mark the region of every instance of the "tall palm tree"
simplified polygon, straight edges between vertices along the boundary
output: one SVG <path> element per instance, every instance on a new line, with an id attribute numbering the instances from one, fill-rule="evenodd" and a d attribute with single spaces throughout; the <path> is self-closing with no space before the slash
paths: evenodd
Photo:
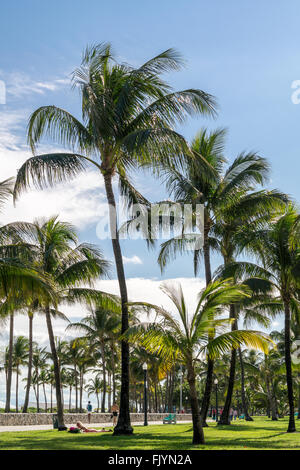
<path id="1" fill-rule="evenodd" d="M 120 328 L 121 317 L 120 312 L 120 308 L 117 307 L 116 311 L 110 311 L 104 308 L 100 305 L 98 305 L 93 309 L 91 309 L 90 314 L 78 322 L 68 325 L 67 329 L 75 330 L 84 333 L 89 342 L 90 346 L 95 350 L 99 349 L 101 356 L 102 369 L 103 387 L 101 412 L 105 412 L 106 388 L 107 380 L 106 382 L 107 361 L 105 348 L 106 344 L 111 342 L 115 337 Z"/>
<path id="2" fill-rule="evenodd" d="M 0 227 L 0 305 L 2 317 L 9 317 L 9 340 L 6 390 L 6 400 L 5 411 L 9 413 L 10 409 L 13 350 L 14 326 L 14 314 L 20 307 L 30 303 L 33 296 L 39 295 L 45 298 L 45 296 L 52 296 L 51 287 L 48 283 L 48 279 L 44 278 L 29 261 L 28 254 L 30 247 L 25 245 L 19 235 L 19 229 L 23 227 L 25 223 L 19 222 L 15 222 Z M 4 181 L 0 182 L 0 209 L 7 199 L 12 195 L 13 182 L 12 178 Z"/>
<path id="3" fill-rule="evenodd" d="M 16 412 L 18 413 L 19 409 L 18 405 L 19 383 L 20 367 L 24 366 L 27 363 L 29 346 L 27 337 L 22 336 L 18 336 L 15 340 L 13 346 L 13 364 L 15 368 L 16 372 Z"/>
<path id="4" fill-rule="evenodd" d="M 185 234 L 179 237 L 174 237 L 162 244 L 158 260 L 160 266 L 163 270 L 167 263 L 179 254 L 189 252 L 193 254 L 195 275 L 198 273 L 201 256 L 204 260 L 206 284 L 210 282 L 212 278 L 210 256 L 211 249 L 220 253 L 227 262 L 233 256 L 238 244 L 232 241 L 232 236 L 245 221 L 255 218 L 269 217 L 270 212 L 274 210 L 282 200 L 287 199 L 279 191 L 253 191 L 248 194 L 254 185 L 263 183 L 267 178 L 269 167 L 265 159 L 252 152 L 239 154 L 230 166 L 225 167 L 224 148 L 225 129 L 219 129 L 210 133 L 204 128 L 197 135 L 190 145 L 193 151 L 194 159 L 187 163 L 183 172 L 168 168 L 164 173 L 169 191 L 177 203 L 203 204 L 204 208 L 203 234 L 203 248 L 191 251 L 190 240 L 195 234 Z M 204 424 L 207 415 L 212 387 L 213 361 L 208 358 L 206 384 L 202 402 L 201 413 Z M 222 417 L 222 421 L 227 422 L 233 388 L 236 351 L 233 349 L 232 356 L 231 378 L 227 395 L 228 399 Z M 232 306 L 231 311 L 231 317 L 236 316 Z M 236 328 L 237 324 L 233 321 L 232 328 Z"/>
<path id="5" fill-rule="evenodd" d="M 269 285 L 272 290 L 279 293 L 282 301 L 282 309 L 284 312 L 285 326 L 284 331 L 285 336 L 284 347 L 286 374 L 289 408 L 289 419 L 288 432 L 295 432 L 293 385 L 291 353 L 291 312 L 298 308 L 297 292 L 299 288 L 300 270 L 300 246 L 299 242 L 300 238 L 300 217 L 296 210 L 290 205 L 286 212 L 267 226 L 263 226 L 260 230 L 244 232 L 243 237 L 245 247 L 254 254 L 255 254 L 262 265 L 246 262 L 233 262 L 223 274 L 227 276 L 229 272 L 242 277 L 246 274 L 260 279 Z"/>
<path id="6" fill-rule="evenodd" d="M 97 412 L 99 412 L 100 406 L 99 400 L 99 396 L 103 388 L 103 381 L 98 374 L 94 377 L 89 379 L 89 383 L 86 387 L 86 391 L 88 392 L 88 396 L 94 394 L 96 395 L 97 403 Z"/>
<path id="7" fill-rule="evenodd" d="M 54 315 L 65 317 L 57 308 L 57 303 L 73 302 L 82 296 L 88 298 L 97 291 L 77 287 L 85 283 L 92 283 L 98 276 L 107 274 L 108 264 L 100 251 L 91 245 L 83 243 L 77 246 L 77 237 L 74 227 L 70 224 L 58 221 L 57 217 L 53 217 L 45 221 L 37 221 L 23 228 L 24 236 L 35 250 L 33 261 L 40 271 L 50 279 L 56 295 L 56 302 L 41 302 L 38 297 L 34 298 L 36 309 L 45 314 L 50 346 L 54 368 L 58 420 L 61 427 L 64 423 L 59 362 L 51 318 Z"/>
<path id="8" fill-rule="evenodd" d="M 52 106 L 41 107 L 32 114 L 29 124 L 28 137 L 33 153 L 43 135 L 48 135 L 57 142 L 70 146 L 74 153 L 66 152 L 36 156 L 28 160 L 18 172 L 14 193 L 16 198 L 28 185 L 31 178 L 37 186 L 42 188 L 59 182 L 71 179 L 88 165 L 95 166 L 103 177 L 109 210 L 111 237 L 122 303 L 122 334 L 128 329 L 127 292 L 122 255 L 116 223 L 116 203 L 112 184 L 113 176 L 118 176 L 122 193 L 128 197 L 130 202 L 144 202 L 146 201 L 130 182 L 128 172 L 142 165 L 154 165 L 159 162 L 169 165 L 181 164 L 187 148 L 184 138 L 173 129 L 175 123 L 184 120 L 188 115 L 199 114 L 215 114 L 215 103 L 212 96 L 198 89 L 189 89 L 175 93 L 168 84 L 162 80 L 161 75 L 166 72 L 179 69 L 183 61 L 176 51 L 170 49 L 149 60 L 138 68 L 118 63 L 114 58 L 109 44 L 100 44 L 87 48 L 83 56 L 81 67 L 75 70 L 73 77 L 74 86 L 79 87 L 82 97 L 82 123 L 63 109 Z M 132 434 L 129 411 L 129 351 L 127 341 L 122 341 L 122 387 L 119 418 L 114 434 Z"/>
<path id="9" fill-rule="evenodd" d="M 239 347 L 242 343 L 252 347 L 260 347 L 266 350 L 267 346 L 267 339 L 261 333 L 250 331 L 238 331 L 224 332 L 224 328 L 228 328 L 231 320 L 217 318 L 226 305 L 239 301 L 247 295 L 247 290 L 245 286 L 234 285 L 230 280 L 212 282 L 200 292 L 197 306 L 193 314 L 190 318 L 181 286 L 176 287 L 164 285 L 162 289 L 168 296 L 173 303 L 179 316 L 179 320 L 173 315 L 160 307 L 147 303 L 133 303 L 144 307 L 148 311 L 154 310 L 158 316 L 158 321 L 148 324 L 142 324 L 128 329 L 127 336 L 134 341 L 140 341 L 143 347 L 150 351 L 163 357 L 167 361 L 183 362 L 187 370 L 187 378 L 189 385 L 193 424 L 193 444 L 204 444 L 204 437 L 196 388 L 195 364 L 207 353 L 209 357 L 214 358 L 223 353 L 232 347 Z M 214 333 L 213 340 L 211 334 L 212 329 Z"/>
<path id="10" fill-rule="evenodd" d="M 25 397 L 22 411 L 23 413 L 27 413 L 28 406 L 29 402 L 29 398 L 31 385 L 32 369 L 33 345 L 33 314 L 32 310 L 28 309 L 29 332 L 28 345 L 29 343 L 28 358 L 27 381 L 26 388 Z"/>
<path id="11" fill-rule="evenodd" d="M 49 355 L 45 347 L 43 348 L 39 347 L 36 343 L 33 344 L 32 361 L 32 365 L 34 373 L 34 387 L 36 399 L 37 407 L 37 412 L 39 412 L 40 405 L 39 407 L 40 401 L 39 388 L 41 383 L 40 376 L 41 370 L 45 368 L 47 364 L 47 361 L 49 357 Z M 33 376 L 32 375 L 31 380 L 32 381 L 33 380 Z"/>

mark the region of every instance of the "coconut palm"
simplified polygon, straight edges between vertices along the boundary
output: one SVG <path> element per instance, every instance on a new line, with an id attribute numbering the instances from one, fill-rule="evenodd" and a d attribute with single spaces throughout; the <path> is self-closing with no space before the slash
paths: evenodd
<path id="1" fill-rule="evenodd" d="M 65 152 L 36 156 L 26 161 L 18 172 L 14 193 L 16 198 L 23 189 L 27 188 L 31 179 L 40 188 L 73 178 L 87 166 L 94 165 L 103 177 L 109 209 L 111 235 L 122 304 L 122 332 L 128 329 L 127 292 L 122 256 L 115 220 L 116 203 L 111 180 L 117 175 L 123 192 L 131 202 L 146 202 L 130 181 L 127 172 L 142 165 L 154 165 L 160 161 L 169 166 L 182 162 L 187 146 L 184 138 L 173 129 L 175 122 L 184 120 L 187 116 L 200 113 L 210 115 L 215 113 L 215 103 L 212 96 L 198 89 L 189 89 L 175 93 L 168 84 L 162 80 L 161 75 L 166 72 L 179 69 L 183 61 L 176 51 L 170 49 L 149 60 L 138 68 L 116 62 L 109 43 L 86 48 L 80 68 L 76 69 L 73 75 L 73 84 L 80 89 L 82 97 L 82 122 L 63 109 L 52 106 L 45 106 L 38 109 L 31 115 L 28 131 L 28 139 L 34 154 L 36 150 L 36 145 L 44 135 L 48 135 L 57 142 L 70 146 L 74 153 Z M 122 387 L 119 420 L 114 432 L 118 434 L 132 434 L 129 412 L 129 355 L 128 344 L 123 340 L 122 347 Z"/>
<path id="2" fill-rule="evenodd" d="M 51 355 L 54 367 L 57 409 L 59 425 L 63 425 L 63 408 L 61 391 L 60 368 L 52 325 L 52 316 L 58 316 L 65 319 L 64 314 L 58 310 L 57 304 L 64 302 L 74 302 L 81 297 L 90 299 L 92 295 L 97 295 L 96 291 L 78 287 L 83 283 L 91 283 L 100 275 L 107 275 L 108 264 L 100 251 L 91 245 L 83 243 L 77 246 L 77 237 L 74 227 L 70 224 L 58 221 L 57 217 L 53 217 L 44 221 L 37 221 L 23 228 L 23 236 L 27 238 L 28 242 L 34 251 L 33 262 L 43 274 L 50 279 L 56 296 L 56 303 L 50 301 L 41 302 L 38 296 L 34 300 L 36 309 L 45 315 L 50 345 Z"/>
<path id="3" fill-rule="evenodd" d="M 99 400 L 99 396 L 103 388 L 103 381 L 99 375 L 97 375 L 94 377 L 89 379 L 89 383 L 86 387 L 86 390 L 89 396 L 93 394 L 97 395 L 96 396 L 97 402 L 97 412 L 99 412 L 100 406 Z"/>
<path id="4" fill-rule="evenodd" d="M 211 283 L 200 292 L 198 304 L 192 316 L 188 316 L 188 308 L 181 287 L 163 285 L 162 289 L 174 304 L 179 319 L 160 307 L 147 303 L 133 303 L 144 307 L 147 311 L 152 310 L 156 312 L 159 321 L 153 323 L 143 324 L 128 328 L 127 337 L 134 341 L 139 341 L 144 348 L 163 357 L 167 361 L 183 362 L 187 370 L 187 378 L 189 385 L 193 424 L 193 444 L 204 444 L 204 437 L 196 388 L 195 364 L 206 354 L 211 358 L 215 358 L 232 347 L 239 347 L 242 343 L 255 348 L 259 347 L 267 351 L 267 339 L 263 334 L 252 331 L 239 331 L 223 332 L 232 323 L 228 318 L 223 319 L 217 318 L 226 305 L 239 301 L 247 295 L 247 290 L 245 286 L 231 284 L 231 280 L 222 280 Z M 210 336 L 213 330 L 214 339 Z"/>
<path id="5" fill-rule="evenodd" d="M 221 253 L 226 260 L 233 256 L 238 244 L 232 241 L 232 237 L 242 223 L 254 217 L 269 217 L 271 212 L 287 197 L 277 191 L 261 191 L 249 192 L 253 185 L 262 184 L 267 178 L 269 167 L 266 160 L 253 152 L 239 154 L 228 168 L 225 167 L 224 148 L 225 129 L 218 129 L 210 133 L 203 128 L 191 143 L 194 159 L 188 162 L 183 172 L 172 169 L 165 170 L 167 188 L 177 203 L 203 204 L 204 210 L 203 231 L 203 248 L 191 250 L 190 241 L 196 235 L 188 232 L 182 236 L 174 237 L 162 244 L 158 260 L 160 266 L 163 270 L 167 263 L 181 253 L 192 253 L 194 260 L 194 270 L 197 275 L 202 256 L 204 261 L 206 284 L 210 282 L 212 278 L 210 256 L 211 250 Z M 207 415 L 212 387 L 213 361 L 208 359 L 206 384 L 202 402 L 201 413 L 204 425 Z M 234 349 L 232 356 L 231 378 L 229 382 L 228 399 L 221 420 L 228 422 L 228 416 L 233 388 L 236 352 Z M 236 321 L 231 326 L 237 328 Z M 231 316 L 235 315 L 232 307 Z"/>
<path id="6" fill-rule="evenodd" d="M 80 321 L 69 325 L 67 328 L 76 331 L 83 333 L 88 340 L 91 347 L 95 350 L 99 350 L 101 355 L 102 370 L 103 388 L 101 410 L 101 412 L 105 412 L 106 388 L 107 382 L 106 378 L 107 366 L 106 353 L 105 348 L 107 344 L 111 343 L 111 340 L 115 338 L 117 333 L 120 329 L 121 316 L 120 307 L 115 311 L 110 311 L 99 305 L 92 309 L 91 308 L 90 314 Z"/>
<path id="7" fill-rule="evenodd" d="M 39 388 L 41 383 L 40 376 L 41 371 L 47 366 L 47 362 L 49 357 L 49 354 L 45 347 L 43 348 L 39 347 L 36 343 L 33 343 L 32 362 L 32 366 L 34 373 L 34 389 L 36 398 L 37 406 L 37 412 L 39 412 L 39 407 L 40 399 Z M 33 375 L 31 378 L 33 384 Z"/>
<path id="8" fill-rule="evenodd" d="M 299 242 L 300 238 L 300 217 L 293 207 L 289 206 L 288 210 L 267 226 L 262 227 L 260 230 L 244 232 L 243 238 L 245 247 L 250 251 L 256 255 L 262 265 L 246 262 L 237 262 L 233 263 L 224 270 L 224 275 L 228 275 L 229 272 L 243 278 L 245 274 L 263 280 L 261 281 L 269 285 L 270 289 L 280 294 L 285 321 L 285 335 L 284 348 L 289 409 L 289 419 L 288 432 L 295 432 L 293 385 L 291 353 L 291 312 L 295 311 L 299 311 L 299 302 L 297 297 L 297 293 L 299 288 L 300 258 L 300 246 Z"/>
<path id="9" fill-rule="evenodd" d="M 15 340 L 13 346 L 13 366 L 15 367 L 16 373 L 16 412 L 20 411 L 18 405 L 19 383 L 20 367 L 24 366 L 27 363 L 29 346 L 27 337 L 22 336 L 18 336 Z"/>

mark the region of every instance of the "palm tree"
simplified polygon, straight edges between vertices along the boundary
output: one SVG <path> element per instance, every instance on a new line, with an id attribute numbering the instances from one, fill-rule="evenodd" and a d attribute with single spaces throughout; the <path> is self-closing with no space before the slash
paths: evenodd
<path id="1" fill-rule="evenodd" d="M 86 391 L 88 392 L 88 396 L 94 394 L 96 395 L 97 403 L 97 412 L 99 412 L 100 406 L 99 400 L 99 396 L 103 388 L 103 381 L 98 374 L 94 377 L 89 379 L 89 385 L 86 386 Z"/>
<path id="2" fill-rule="evenodd" d="M 101 305 L 97 305 L 94 309 L 91 309 L 90 314 L 79 322 L 71 324 L 66 328 L 85 333 L 85 337 L 88 339 L 89 343 L 93 350 L 99 349 L 101 356 L 102 367 L 103 389 L 102 397 L 101 412 L 105 412 L 106 388 L 107 381 L 106 380 L 106 372 L 107 368 L 106 365 L 107 361 L 105 348 L 106 344 L 116 337 L 116 333 L 120 328 L 121 317 L 119 308 L 117 307 L 116 311 L 112 311 L 108 310 Z"/>
<path id="3" fill-rule="evenodd" d="M 25 223 L 19 222 L 15 222 L 0 227 L 0 300 L 1 316 L 5 317 L 9 316 L 9 340 L 6 387 L 6 400 L 5 411 L 9 413 L 10 409 L 13 350 L 14 324 L 14 316 L 15 312 L 20 306 L 29 303 L 32 296 L 38 294 L 44 298 L 53 294 L 47 281 L 28 261 L 28 252 L 30 248 L 24 244 L 19 234 L 19 229 L 23 227 Z M 0 209 L 7 199 L 12 195 L 13 179 L 8 179 L 0 183 Z"/>
<path id="4" fill-rule="evenodd" d="M 27 380 L 25 397 L 22 411 L 23 413 L 27 413 L 28 406 L 29 402 L 29 398 L 31 385 L 32 367 L 33 347 L 33 314 L 32 310 L 28 309 L 29 331 L 29 340 L 28 361 Z"/>
<path id="5" fill-rule="evenodd" d="M 245 286 L 233 285 L 229 279 L 211 283 L 200 292 L 198 304 L 193 315 L 189 319 L 188 310 L 181 287 L 163 285 L 162 289 L 168 296 L 176 308 L 180 320 L 165 310 L 152 304 L 140 303 L 133 303 L 144 308 L 148 311 L 154 310 L 160 320 L 154 323 L 137 325 L 128 329 L 127 337 L 134 341 L 140 341 L 144 348 L 161 356 L 167 361 L 183 362 L 187 370 L 187 378 L 189 385 L 193 424 L 193 444 L 204 444 L 204 437 L 196 388 L 196 382 L 195 365 L 206 352 L 211 359 L 216 357 L 232 347 L 239 347 L 242 343 L 254 348 L 259 347 L 266 350 L 267 340 L 263 334 L 251 331 L 235 331 L 218 333 L 230 325 L 230 319 L 218 319 L 217 316 L 225 306 L 241 300 L 248 294 Z M 211 337 L 212 330 L 214 339 Z"/>
<path id="6" fill-rule="evenodd" d="M 286 212 L 267 226 L 263 226 L 260 230 L 244 232 L 243 238 L 245 247 L 257 256 L 262 266 L 253 263 L 245 262 L 240 262 L 232 263 L 224 273 L 224 275 L 234 271 L 235 275 L 242 277 L 246 274 L 260 279 L 269 286 L 272 291 L 278 292 L 282 301 L 282 308 L 284 312 L 285 324 L 284 330 L 285 334 L 284 348 L 289 409 L 289 419 L 288 432 L 295 432 L 293 385 L 291 353 L 291 312 L 298 309 L 297 291 L 299 288 L 300 259 L 299 254 L 300 247 L 299 242 L 300 238 L 299 236 L 300 218 L 295 209 L 290 205 Z"/>
<path id="7" fill-rule="evenodd" d="M 219 129 L 210 133 L 204 128 L 197 135 L 190 145 L 193 151 L 194 159 L 188 162 L 183 173 L 173 169 L 166 169 L 164 173 L 170 194 L 174 195 L 176 203 L 203 204 L 204 208 L 203 234 L 203 248 L 191 251 L 190 244 L 190 239 L 195 237 L 195 234 L 185 234 L 179 237 L 174 237 L 162 244 L 158 260 L 162 270 L 168 262 L 179 254 L 189 252 L 193 254 L 195 275 L 198 271 L 202 255 L 204 260 L 206 285 L 212 280 L 210 256 L 211 249 L 221 253 L 227 263 L 238 247 L 237 242 L 232 242 L 232 237 L 242 223 L 254 218 L 269 217 L 281 201 L 285 201 L 287 197 L 276 191 L 261 191 L 249 192 L 253 185 L 262 183 L 266 180 L 269 168 L 266 160 L 252 152 L 239 154 L 231 165 L 225 170 L 224 145 L 225 129 Z M 208 358 L 206 384 L 202 402 L 201 413 L 204 425 L 207 415 L 212 387 L 213 361 Z M 222 415 L 222 421 L 228 422 L 228 416 L 233 389 L 236 351 L 233 349 L 229 386 L 225 411 Z M 231 317 L 236 316 L 232 306 L 231 311 Z M 232 328 L 236 328 L 237 324 L 233 321 Z"/>
<path id="8" fill-rule="evenodd" d="M 34 263 L 42 273 L 50 279 L 56 296 L 56 302 L 41 302 L 37 296 L 34 300 L 36 309 L 45 315 L 50 344 L 51 354 L 54 366 L 57 409 L 59 425 L 63 426 L 63 408 L 61 391 L 60 366 L 54 337 L 51 316 L 65 318 L 64 314 L 57 309 L 57 304 L 64 302 L 74 302 L 82 297 L 86 300 L 93 295 L 97 295 L 96 291 L 77 287 L 83 283 L 90 283 L 100 275 L 107 275 L 108 264 L 100 251 L 91 245 L 83 243 L 77 246 L 77 238 L 74 227 L 69 224 L 58 221 L 56 216 L 44 221 L 37 221 L 23 228 L 23 236 L 27 238 L 28 242 L 34 249 Z"/>
<path id="9" fill-rule="evenodd" d="M 103 177 L 109 209 L 111 237 L 122 303 L 122 334 L 128 329 L 127 292 L 121 248 L 115 222 L 116 203 L 112 185 L 113 176 L 118 175 L 122 193 L 127 196 L 130 202 L 144 202 L 146 201 L 130 182 L 127 171 L 143 165 L 152 165 L 162 161 L 167 165 L 180 164 L 187 151 L 185 139 L 173 129 L 175 123 L 182 120 L 189 115 L 201 113 L 210 115 L 215 113 L 215 103 L 212 96 L 198 89 L 190 89 L 175 93 L 162 79 L 160 74 L 180 68 L 182 60 L 178 53 L 170 49 L 149 60 L 139 68 L 117 63 L 114 58 L 109 43 L 86 48 L 81 65 L 74 73 L 73 82 L 82 92 L 82 123 L 63 109 L 52 106 L 41 107 L 32 114 L 29 124 L 28 137 L 32 149 L 35 154 L 36 145 L 43 135 L 47 134 L 63 145 L 67 144 L 73 149 L 73 153 L 59 153 L 37 156 L 27 160 L 18 172 L 14 193 L 15 198 L 28 186 L 30 177 L 40 188 L 62 181 L 70 179 L 84 169 L 86 165 L 96 166 Z M 122 342 L 122 386 L 119 419 L 114 434 L 132 434 L 129 411 L 129 351 L 127 342 Z"/>
<path id="10" fill-rule="evenodd" d="M 37 407 L 37 412 L 39 412 L 39 402 L 40 404 L 39 395 L 39 387 L 41 382 L 40 378 L 40 374 L 41 370 L 45 368 L 47 364 L 47 362 L 49 355 L 49 354 L 44 346 L 44 348 L 39 347 L 36 343 L 33 344 L 32 359 L 32 365 L 34 372 L 34 389 L 36 397 Z M 30 379 L 33 380 L 33 377 Z"/>
<path id="11" fill-rule="evenodd" d="M 13 346 L 13 366 L 15 367 L 16 373 L 16 412 L 18 413 L 19 409 L 18 404 L 19 382 L 20 368 L 26 364 L 27 364 L 29 344 L 28 343 L 28 339 L 23 336 L 18 336 L 15 340 Z"/>

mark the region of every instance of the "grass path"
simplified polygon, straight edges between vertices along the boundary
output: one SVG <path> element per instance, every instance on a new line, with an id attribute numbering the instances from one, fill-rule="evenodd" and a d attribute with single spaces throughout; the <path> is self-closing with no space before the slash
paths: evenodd
<path id="1" fill-rule="evenodd" d="M 128 449 L 145 450 L 175 450 L 204 449 L 218 450 L 222 449 L 231 450 L 271 449 L 275 450 L 286 449 L 300 449 L 300 422 L 297 421 L 298 433 L 286 434 L 288 418 L 275 422 L 262 417 L 258 417 L 252 422 L 235 422 L 228 426 L 217 427 L 214 423 L 205 429 L 206 445 L 195 447 L 191 445 L 192 432 L 190 424 L 167 425 L 163 426 L 155 425 L 145 427 L 137 426 L 133 436 L 114 437 L 109 434 L 72 434 L 65 432 L 59 432 L 55 430 L 0 433 L 0 450 L 22 449 L 27 450 L 105 450 L 124 450 Z"/>

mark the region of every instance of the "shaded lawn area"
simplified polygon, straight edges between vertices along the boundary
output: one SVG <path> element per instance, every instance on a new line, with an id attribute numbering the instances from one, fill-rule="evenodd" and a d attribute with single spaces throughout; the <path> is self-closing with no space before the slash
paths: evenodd
<path id="1" fill-rule="evenodd" d="M 113 450 L 124 450 L 128 449 L 145 450 L 186 450 L 195 449 L 218 450 L 238 450 L 255 449 L 259 450 L 266 449 L 274 450 L 287 449 L 300 449 L 300 421 L 296 421 L 299 432 L 290 434 L 286 433 L 288 422 L 287 418 L 274 422 L 263 417 L 256 417 L 253 422 L 237 421 L 228 426 L 216 426 L 213 422 L 205 431 L 206 444 L 202 446 L 191 446 L 192 432 L 191 425 L 187 424 L 167 425 L 152 425 L 147 427 L 139 426 L 135 427 L 133 436 L 113 436 L 109 433 L 89 434 L 73 434 L 66 432 L 58 432 L 57 430 L 43 431 L 9 432 L 0 432 L 0 450 Z"/>

